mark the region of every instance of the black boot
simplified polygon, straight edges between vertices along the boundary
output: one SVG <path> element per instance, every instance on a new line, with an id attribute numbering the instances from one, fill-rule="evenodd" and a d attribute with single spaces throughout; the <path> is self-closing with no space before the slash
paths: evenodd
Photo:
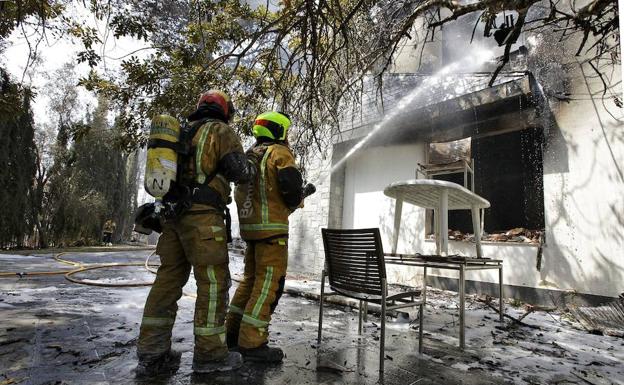
<path id="1" fill-rule="evenodd" d="M 193 371 L 197 373 L 203 373 L 222 372 L 234 370 L 239 368 L 242 366 L 243 360 L 240 353 L 236 352 L 228 352 L 228 355 L 224 358 L 220 360 L 205 360 L 197 359 L 195 356 L 193 360 L 192 367 Z"/>
<path id="2" fill-rule="evenodd" d="M 165 353 L 156 356 L 146 355 L 139 355 L 139 361 L 135 372 L 137 377 L 151 377 L 159 375 L 175 373 L 178 369 L 180 364 L 181 352 L 170 350 Z"/>
<path id="3" fill-rule="evenodd" d="M 228 349 L 231 351 L 238 351 L 238 334 L 231 333 L 227 333 L 226 337 L 226 341 Z"/>
<path id="4" fill-rule="evenodd" d="M 248 349 L 239 347 L 240 352 L 246 361 L 258 362 L 273 363 L 278 363 L 283 361 L 284 355 L 283 351 L 279 348 L 275 347 L 270 347 L 266 344 L 259 347 L 255 348 Z"/>

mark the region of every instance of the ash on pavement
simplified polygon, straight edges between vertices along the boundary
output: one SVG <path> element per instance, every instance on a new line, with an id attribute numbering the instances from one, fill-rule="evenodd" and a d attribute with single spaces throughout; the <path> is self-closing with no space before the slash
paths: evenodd
<path id="1" fill-rule="evenodd" d="M 286 356 L 281 365 L 246 364 L 240 370 L 228 374 L 204 376 L 193 375 L 191 368 L 193 344 L 193 311 L 195 298 L 186 294 L 179 302 L 179 310 L 173 334 L 173 348 L 183 352 L 180 369 L 174 375 L 141 382 L 133 378 L 137 361 L 135 349 L 144 302 L 150 287 L 112 288 L 73 284 L 60 275 L 31 276 L 0 278 L 0 384 L 349 384 L 501 384 L 505 383 L 624 384 L 624 340 L 613 337 L 589 335 L 558 314 L 534 313 L 523 321 L 539 325 L 539 329 L 500 327 L 495 313 L 476 301 L 468 301 L 466 351 L 462 352 L 456 347 L 458 334 L 457 301 L 453 293 L 431 290 L 425 316 L 425 355 L 418 355 L 418 331 L 410 324 L 389 321 L 386 334 L 386 371 L 382 379 L 378 374 L 379 344 L 379 318 L 369 315 L 362 337 L 357 334 L 357 311 L 341 306 L 326 306 L 324 314 L 323 342 L 317 347 L 318 302 L 285 294 L 280 302 L 271 324 L 271 342 L 283 348 Z M 0 270 L 13 272 L 70 270 L 71 266 L 60 264 L 49 255 L 29 256 L 0 255 Z M 124 283 L 153 280 L 153 275 L 140 266 L 86 271 L 75 276 L 90 282 Z M 143 262 L 151 250 L 65 254 L 62 258 L 86 264 Z M 242 257 L 232 254 L 231 269 L 235 277 L 242 272 Z M 192 274 L 184 293 L 195 293 L 195 285 Z M 516 316 L 522 311 L 509 308 L 509 314 Z M 307 284 L 301 281 L 296 286 Z"/>

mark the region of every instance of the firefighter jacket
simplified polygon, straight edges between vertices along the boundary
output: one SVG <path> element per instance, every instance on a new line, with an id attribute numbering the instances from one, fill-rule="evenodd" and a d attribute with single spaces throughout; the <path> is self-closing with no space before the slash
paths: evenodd
<path id="1" fill-rule="evenodd" d="M 240 225 L 240 235 L 245 240 L 260 240 L 288 234 L 288 216 L 302 203 L 302 178 L 292 153 L 286 145 L 271 142 L 267 143 L 258 143 L 247 151 L 248 157 L 256 166 L 257 172 L 251 182 L 237 185 L 235 192 L 235 197 Z"/>
<path id="2" fill-rule="evenodd" d="M 186 162 L 181 180 L 183 184 L 190 186 L 200 186 L 206 184 L 218 194 L 224 204 L 231 203 L 231 193 L 230 182 L 240 183 L 248 181 L 253 173 L 252 168 L 246 159 L 239 139 L 235 132 L 224 122 L 214 119 L 209 119 L 190 123 L 200 125 L 192 139 L 191 146 L 191 153 Z M 206 209 L 205 204 L 193 204 L 191 211 Z"/>

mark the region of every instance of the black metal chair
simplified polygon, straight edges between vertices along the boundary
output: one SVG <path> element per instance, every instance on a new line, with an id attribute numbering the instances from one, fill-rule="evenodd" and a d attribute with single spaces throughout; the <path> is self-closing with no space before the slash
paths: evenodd
<path id="1" fill-rule="evenodd" d="M 318 343 L 321 343 L 323 307 L 325 297 L 333 295 L 340 295 L 359 300 L 359 316 L 358 335 L 362 332 L 362 315 L 363 304 L 374 303 L 381 305 L 380 367 L 378 371 L 384 372 L 385 324 L 387 311 L 410 307 L 419 306 L 419 354 L 423 349 L 423 303 L 420 290 L 392 295 L 388 296 L 384 255 L 379 228 L 370 229 L 322 229 L 322 234 L 325 251 L 325 268 L 322 273 L 318 333 Z M 325 293 L 325 276 L 329 278 L 329 284 L 333 292 Z"/>

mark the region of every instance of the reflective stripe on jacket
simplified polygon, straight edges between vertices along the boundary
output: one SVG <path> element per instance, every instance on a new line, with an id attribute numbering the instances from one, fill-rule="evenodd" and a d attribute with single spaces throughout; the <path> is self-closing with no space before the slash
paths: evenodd
<path id="1" fill-rule="evenodd" d="M 232 152 L 236 152 L 243 153 L 243 149 L 238 136 L 228 125 L 219 120 L 208 119 L 197 131 L 192 140 L 193 153 L 188 163 L 185 168 L 186 172 L 183 180 L 202 184 L 213 176 L 208 185 L 217 192 L 225 203 L 231 202 L 230 194 L 231 190 L 229 182 L 220 174 L 213 175 L 218 167 L 220 160 L 226 155 Z M 201 209 L 200 205 L 195 204 L 191 210 L 197 209 Z"/>

